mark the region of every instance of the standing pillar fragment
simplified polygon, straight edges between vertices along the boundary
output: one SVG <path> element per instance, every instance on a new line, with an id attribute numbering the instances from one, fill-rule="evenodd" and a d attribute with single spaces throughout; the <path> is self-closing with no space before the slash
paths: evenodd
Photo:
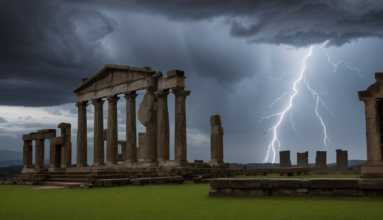
<path id="1" fill-rule="evenodd" d="M 146 149 L 145 151 L 146 145 L 146 134 L 145 132 L 142 132 L 138 133 L 138 143 L 139 145 L 137 153 L 138 162 L 143 162 L 145 161 L 146 153 Z"/>
<path id="2" fill-rule="evenodd" d="M 327 169 L 327 163 L 326 159 L 327 153 L 326 151 L 317 151 L 316 154 L 316 160 L 315 167 L 319 169 Z"/>
<path id="3" fill-rule="evenodd" d="M 173 89 L 172 93 L 175 94 L 175 131 L 174 150 L 175 160 L 182 161 L 186 161 L 187 157 L 186 131 L 186 114 L 185 101 L 187 96 L 190 95 L 190 91 L 186 91 L 182 89 Z"/>
<path id="4" fill-rule="evenodd" d="M 44 168 L 44 139 L 38 139 L 36 140 L 35 155 L 35 168 Z"/>
<path id="5" fill-rule="evenodd" d="M 336 152 L 337 171 L 340 172 L 346 172 L 348 167 L 348 152 L 346 151 L 342 151 L 341 149 L 337 149 Z"/>
<path id="6" fill-rule="evenodd" d="M 157 100 L 155 96 L 152 92 L 148 91 L 149 95 L 147 101 L 147 115 L 148 119 L 146 127 L 146 154 L 145 158 L 146 162 L 156 162 L 157 160 L 157 114 L 158 106 Z"/>
<path id="7" fill-rule="evenodd" d="M 382 155 L 380 131 L 379 120 L 378 103 L 378 99 L 366 99 L 362 101 L 364 101 L 365 105 L 366 132 L 367 152 L 367 165 L 369 164 L 373 165 L 374 164 L 380 164 L 378 163 L 382 161 Z"/>
<path id="8" fill-rule="evenodd" d="M 33 149 L 32 144 L 32 140 L 26 140 L 25 142 L 24 140 L 23 153 L 23 168 L 32 168 L 32 151 Z"/>
<path id="9" fill-rule="evenodd" d="M 134 93 L 136 92 L 131 92 L 133 93 L 125 94 L 124 98 L 126 99 L 126 144 L 125 148 L 126 150 L 126 154 L 122 156 L 126 157 L 125 158 L 125 162 L 129 163 L 133 162 L 137 162 L 137 141 L 136 134 L 137 136 L 136 127 L 136 100 L 137 94 Z"/>
<path id="10" fill-rule="evenodd" d="M 280 168 L 287 167 L 291 167 L 290 153 L 289 149 L 288 151 L 279 151 L 280 159 Z"/>
<path id="11" fill-rule="evenodd" d="M 107 130 L 107 159 L 106 163 L 109 164 L 115 164 L 117 163 L 118 155 L 118 133 L 117 112 L 117 102 L 120 98 L 116 96 L 111 96 L 113 97 L 108 97 L 108 109 Z"/>
<path id="12" fill-rule="evenodd" d="M 223 139 L 224 131 L 222 125 L 221 127 L 221 122 L 220 115 L 214 115 L 210 117 L 211 133 L 211 164 L 216 164 L 223 163 Z"/>
<path id="13" fill-rule="evenodd" d="M 85 102 L 80 102 L 75 105 L 78 109 L 78 120 L 77 139 L 77 165 L 78 167 L 87 166 L 87 122 L 86 111 L 87 101 L 83 101 Z"/>
<path id="14" fill-rule="evenodd" d="M 305 151 L 307 152 L 301 153 L 297 152 L 297 167 L 309 167 L 308 162 L 308 151 Z"/>
<path id="15" fill-rule="evenodd" d="M 95 109 L 94 118 L 94 164 L 95 166 L 104 165 L 104 143 L 103 132 L 104 128 L 103 121 L 103 105 L 105 101 L 101 99 L 94 99 L 96 100 L 92 100 L 92 105 L 93 103 Z"/>
<path id="16" fill-rule="evenodd" d="M 169 92 L 170 91 L 167 90 L 157 93 L 158 101 L 158 110 L 157 114 L 158 118 L 157 131 L 157 153 L 158 157 L 157 159 L 158 161 L 169 160 L 169 152 L 170 148 L 169 141 L 170 137 L 169 136 L 169 119 L 168 106 L 167 99 Z"/>

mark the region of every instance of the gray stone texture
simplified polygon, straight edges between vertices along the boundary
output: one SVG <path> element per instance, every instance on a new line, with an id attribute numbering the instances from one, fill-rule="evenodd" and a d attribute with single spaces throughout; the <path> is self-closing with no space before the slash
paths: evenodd
<path id="1" fill-rule="evenodd" d="M 317 151 L 316 154 L 316 160 L 315 167 L 321 169 L 326 169 L 327 167 L 327 162 L 326 160 L 327 156 L 327 152 L 325 151 Z"/>
<path id="2" fill-rule="evenodd" d="M 348 167 L 348 155 L 347 151 L 343 151 L 339 149 L 337 149 L 336 152 L 337 171 L 340 172 L 346 172 Z"/>
<path id="3" fill-rule="evenodd" d="M 290 152 L 291 151 L 279 151 L 280 159 L 280 167 L 282 168 L 287 167 L 291 167 Z"/>
<path id="4" fill-rule="evenodd" d="M 220 115 L 214 115 L 210 117 L 211 131 L 211 159 L 210 163 L 213 164 L 223 163 L 223 139 L 224 131 L 222 125 L 221 127 L 221 122 Z"/>
<path id="5" fill-rule="evenodd" d="M 307 151 L 303 153 L 301 153 L 297 152 L 297 167 L 309 167 L 308 160 L 308 151 Z"/>
<path id="6" fill-rule="evenodd" d="M 87 101 L 83 101 L 85 102 L 80 102 L 75 105 L 78 109 L 78 120 L 77 139 L 77 165 L 78 167 L 87 166 L 87 120 L 86 111 Z"/>
<path id="7" fill-rule="evenodd" d="M 118 153 L 118 137 L 117 106 L 117 102 L 120 98 L 116 96 L 112 96 L 107 98 L 108 102 L 108 109 L 107 130 L 107 141 L 106 160 L 106 164 L 108 165 L 117 163 Z"/>
<path id="8" fill-rule="evenodd" d="M 186 134 L 186 115 L 185 100 L 188 95 L 190 95 L 190 91 L 188 91 L 181 89 L 173 89 L 172 92 L 175 96 L 175 131 L 174 150 L 175 160 L 182 161 L 186 161 L 187 159 L 187 155 Z"/>
<path id="9" fill-rule="evenodd" d="M 138 144 L 137 154 L 138 162 L 144 162 L 146 157 L 146 133 L 144 132 L 139 132 L 138 135 Z"/>
<path id="10" fill-rule="evenodd" d="M 158 161 L 169 160 L 170 140 L 170 136 L 169 129 L 170 131 L 169 123 L 169 119 L 168 106 L 167 99 L 169 92 L 170 91 L 166 90 L 157 93 L 158 103 L 158 108 L 157 117 L 158 121 L 157 128 L 157 159 Z"/>
<path id="11" fill-rule="evenodd" d="M 157 114 L 158 106 L 157 99 L 153 93 L 152 91 L 147 91 L 148 96 L 147 97 L 147 104 L 146 106 L 147 110 L 147 114 L 146 135 L 146 156 L 145 158 L 146 162 L 156 162 L 157 160 Z"/>
<path id="12" fill-rule="evenodd" d="M 103 120 L 103 105 L 105 101 L 101 99 L 96 99 L 91 101 L 94 106 L 95 111 L 94 116 L 94 166 L 104 165 L 105 164 L 104 157 L 104 140 L 103 133 L 104 129 Z"/>
<path id="13" fill-rule="evenodd" d="M 128 94 L 126 93 L 124 97 L 126 100 L 126 149 L 125 160 L 127 163 L 132 162 L 137 162 L 137 141 L 136 134 L 137 136 L 136 125 L 136 101 L 137 94 L 136 95 L 135 92 Z"/>

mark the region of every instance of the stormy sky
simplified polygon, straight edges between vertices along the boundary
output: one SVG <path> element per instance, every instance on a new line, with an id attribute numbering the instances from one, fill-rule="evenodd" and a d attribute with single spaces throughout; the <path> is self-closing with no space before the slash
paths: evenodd
<path id="1" fill-rule="evenodd" d="M 72 164 L 76 155 L 77 111 L 73 89 L 86 77 L 92 76 L 106 64 L 115 64 L 139 67 L 147 66 L 164 73 L 172 69 L 185 70 L 186 89 L 192 91 L 186 100 L 188 160 L 201 159 L 207 162 L 210 158 L 210 115 L 220 114 L 224 131 L 224 161 L 241 163 L 263 162 L 275 133 L 267 131 L 279 123 L 280 115 L 259 121 L 264 117 L 283 112 L 289 106 L 290 96 L 295 95 L 291 106 L 276 129 L 281 150 L 290 150 L 292 163 L 296 163 L 296 152 L 309 151 L 309 162 L 314 163 L 316 150 L 328 150 L 327 162 L 335 162 L 335 149 L 348 150 L 349 159 L 366 159 L 364 104 L 358 100 L 358 91 L 364 90 L 375 81 L 374 72 L 383 72 L 382 52 L 383 48 L 383 5 L 376 1 L 351 1 L 347 0 L 325 1 L 254 1 L 184 0 L 144 1 L 114 0 L 106 1 L 74 0 L 28 1 L 15 0 L 0 2 L 0 107 L 0 150 L 22 151 L 22 135 L 39 129 L 54 128 L 61 122 L 72 123 Z M 88 115 L 88 163 L 93 164 L 93 105 L 87 107 Z M 125 102 L 123 98 L 118 102 L 119 140 L 125 140 Z M 171 160 L 173 156 L 174 120 L 174 97 L 171 93 L 168 100 L 171 131 Z M 296 85 L 296 95 L 293 87 L 304 67 L 303 77 Z M 139 91 L 137 108 L 145 93 Z M 139 133 L 146 130 L 141 124 L 137 123 Z M 303 58 L 312 50 L 311 55 L 302 63 Z M 272 155 L 271 151 L 267 162 L 271 162 Z M 328 139 L 325 141 L 324 125 Z M 50 150 L 46 147 L 46 159 Z M 279 162 L 278 153 L 275 161 Z"/>

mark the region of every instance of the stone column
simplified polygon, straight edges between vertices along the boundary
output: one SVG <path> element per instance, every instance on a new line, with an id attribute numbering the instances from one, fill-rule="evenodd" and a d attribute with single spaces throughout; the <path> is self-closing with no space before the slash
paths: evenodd
<path id="1" fill-rule="evenodd" d="M 190 91 L 186 91 L 182 89 L 173 89 L 172 93 L 176 94 L 175 95 L 175 140 L 174 142 L 175 160 L 180 161 L 186 161 L 187 157 L 186 132 L 186 114 L 185 101 L 186 97 L 190 94 Z"/>
<path id="2" fill-rule="evenodd" d="M 155 96 L 153 92 L 149 92 L 150 95 L 148 96 L 147 103 L 147 115 L 148 119 L 146 127 L 146 154 L 145 158 L 146 162 L 156 162 L 157 160 L 157 116 L 158 104 Z"/>
<path id="3" fill-rule="evenodd" d="M 224 131 L 221 125 L 220 115 L 214 115 L 210 117 L 211 131 L 211 163 L 214 164 L 223 163 L 223 139 Z"/>
<path id="4" fill-rule="evenodd" d="M 96 100 L 92 100 L 92 104 L 93 104 L 95 109 L 94 122 L 94 166 L 104 165 L 104 143 L 103 132 L 104 128 L 103 123 L 103 105 L 105 101 L 101 99 L 94 99 Z"/>
<path id="5" fill-rule="evenodd" d="M 382 161 L 381 141 L 380 134 L 379 120 L 378 111 L 378 100 L 376 99 L 366 99 L 364 100 L 363 100 L 365 104 L 365 108 L 366 130 L 367 153 L 367 160 L 366 164 L 374 164 L 378 163 Z"/>
<path id="6" fill-rule="evenodd" d="M 137 154 L 138 162 L 145 162 L 146 158 L 145 160 L 146 154 L 146 134 L 145 132 L 142 132 L 138 133 L 138 135 L 139 145 Z"/>
<path id="7" fill-rule="evenodd" d="M 38 139 L 37 141 L 36 139 L 35 154 L 35 168 L 44 168 L 44 139 Z"/>
<path id="8" fill-rule="evenodd" d="M 23 168 L 32 168 L 32 151 L 33 149 L 32 144 L 32 140 L 26 140 L 25 142 L 24 140 L 23 153 Z"/>
<path id="9" fill-rule="evenodd" d="M 50 168 L 59 168 L 61 163 L 61 152 L 60 145 L 56 145 L 55 143 L 56 137 L 48 139 L 50 140 Z"/>
<path id="10" fill-rule="evenodd" d="M 86 111 L 87 101 L 83 101 L 85 102 L 80 102 L 75 105 L 78 109 L 78 120 L 77 139 L 77 165 L 78 167 L 87 166 L 87 122 Z"/>
<path id="11" fill-rule="evenodd" d="M 108 102 L 108 109 L 107 130 L 107 159 L 106 163 L 109 164 L 115 164 L 117 163 L 118 155 L 118 131 L 117 110 L 117 102 L 120 98 L 116 96 L 112 96 L 107 98 Z"/>
<path id="12" fill-rule="evenodd" d="M 60 123 L 58 127 L 59 128 L 61 129 L 61 135 L 63 138 L 64 143 L 61 146 L 57 146 L 59 150 L 60 150 L 61 147 L 61 163 L 60 167 L 63 168 L 70 167 L 71 165 L 72 153 L 71 132 L 71 124 L 67 123 Z"/>
<path id="13" fill-rule="evenodd" d="M 158 107 L 157 118 L 158 122 L 157 127 L 157 159 L 158 161 L 169 160 L 169 147 L 170 149 L 169 141 L 170 137 L 169 136 L 169 119 L 168 106 L 167 99 L 169 92 L 170 91 L 167 90 L 157 93 L 158 101 Z"/>
<path id="14" fill-rule="evenodd" d="M 138 95 L 133 92 L 129 94 L 125 94 L 124 98 L 126 99 L 126 152 L 125 159 L 126 157 L 125 163 L 137 162 L 137 145 L 136 118 L 136 102 L 135 100 L 137 96 Z"/>

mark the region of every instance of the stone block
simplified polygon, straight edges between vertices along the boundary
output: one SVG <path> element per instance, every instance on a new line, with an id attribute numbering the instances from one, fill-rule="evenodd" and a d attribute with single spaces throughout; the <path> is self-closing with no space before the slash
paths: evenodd
<path id="1" fill-rule="evenodd" d="M 176 76 L 182 76 L 183 78 L 184 74 L 184 71 L 178 70 L 170 70 L 167 72 L 167 76 L 168 78 Z"/>
<path id="2" fill-rule="evenodd" d="M 261 187 L 261 183 L 259 179 L 232 179 L 230 182 L 231 189 L 232 188 L 238 189 L 243 188 L 249 188 L 254 189 L 259 188 Z"/>
<path id="3" fill-rule="evenodd" d="M 231 189 L 221 189 L 221 193 L 226 196 L 228 196 L 232 195 L 233 190 Z"/>
<path id="4" fill-rule="evenodd" d="M 212 196 L 222 196 L 225 194 L 221 193 L 221 189 L 210 188 L 209 191 L 209 195 Z"/>
<path id="5" fill-rule="evenodd" d="M 358 190 L 356 189 L 334 189 L 334 195 L 337 196 L 358 196 Z"/>
<path id="6" fill-rule="evenodd" d="M 210 117 L 210 125 L 212 126 L 217 125 L 221 125 L 221 122 L 220 115 L 214 115 Z"/>
<path id="7" fill-rule="evenodd" d="M 145 185 L 146 182 L 145 179 L 140 178 L 138 179 L 132 179 L 131 182 L 133 185 L 140 186 Z"/>
<path id="8" fill-rule="evenodd" d="M 309 182 L 309 187 L 307 188 L 319 189 L 324 189 L 328 188 L 333 189 L 358 189 L 359 187 L 359 179 L 310 179 Z"/>
<path id="9" fill-rule="evenodd" d="M 263 196 L 269 196 L 270 194 L 270 190 L 266 189 L 263 189 Z"/>
<path id="10" fill-rule="evenodd" d="M 295 196 L 295 190 L 293 189 L 280 189 L 278 190 L 271 190 L 271 195 L 274 196 Z"/>
<path id="11" fill-rule="evenodd" d="M 262 189 L 246 189 L 246 194 L 252 196 L 263 196 L 264 194 L 264 190 Z"/>
<path id="12" fill-rule="evenodd" d="M 379 189 L 375 190 L 369 189 L 359 189 L 358 192 L 358 196 L 369 197 L 383 197 L 383 190 Z"/>
<path id="13" fill-rule="evenodd" d="M 230 180 L 232 179 L 227 179 L 223 178 L 221 179 L 212 179 L 211 182 L 211 187 L 214 188 L 220 189 L 221 188 L 228 188 L 232 187 L 230 185 Z"/>
<path id="14" fill-rule="evenodd" d="M 383 178 L 375 178 L 377 179 L 371 178 L 364 178 L 359 180 L 359 188 L 362 189 L 383 189 Z"/>
<path id="15" fill-rule="evenodd" d="M 232 193 L 233 196 L 243 196 L 247 195 L 246 190 L 247 189 L 234 189 Z"/>
<path id="16" fill-rule="evenodd" d="M 307 179 L 301 179 L 300 182 L 300 188 L 308 188 L 309 186 L 309 180 Z"/>
<path id="17" fill-rule="evenodd" d="M 295 189 L 300 188 L 300 180 L 298 179 L 287 179 L 283 178 L 277 179 L 268 179 L 264 178 L 266 179 L 260 179 L 261 184 L 261 188 L 281 189 Z"/>
<path id="18" fill-rule="evenodd" d="M 309 193 L 307 194 L 310 196 L 325 196 L 330 197 L 334 195 L 333 190 L 334 189 L 310 189 Z"/>
<path id="19" fill-rule="evenodd" d="M 296 192 L 299 193 L 308 193 L 309 191 L 309 189 L 306 189 L 302 188 L 300 189 L 296 189 Z"/>

